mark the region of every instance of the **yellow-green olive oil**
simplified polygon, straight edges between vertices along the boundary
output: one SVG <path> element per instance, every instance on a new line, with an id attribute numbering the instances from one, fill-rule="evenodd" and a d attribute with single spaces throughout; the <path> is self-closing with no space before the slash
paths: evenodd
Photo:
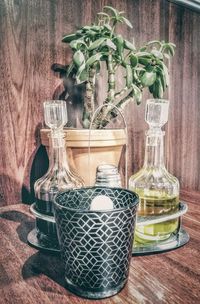
<path id="1" fill-rule="evenodd" d="M 148 197 L 143 197 L 138 193 L 140 197 L 140 201 L 138 209 L 138 216 L 155 216 L 167 214 L 166 215 L 172 214 L 178 211 L 179 205 L 179 196 L 173 197 L 167 197 L 169 196 L 161 197 L 156 196 Z M 145 243 L 143 242 L 164 240 L 169 238 L 172 233 L 175 232 L 178 227 L 178 219 L 174 219 L 160 223 L 147 225 L 136 225 L 135 241 Z"/>

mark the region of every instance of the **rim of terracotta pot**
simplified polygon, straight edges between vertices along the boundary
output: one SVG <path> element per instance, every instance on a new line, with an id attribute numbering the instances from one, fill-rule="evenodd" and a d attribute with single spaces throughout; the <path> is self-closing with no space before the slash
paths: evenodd
<path id="1" fill-rule="evenodd" d="M 91 130 L 90 141 L 91 147 L 101 147 L 118 146 L 125 145 L 126 143 L 126 134 L 125 129 L 121 128 L 118 128 L 114 129 L 107 129 Z M 86 148 L 88 147 L 89 137 L 89 130 L 87 129 L 77 129 L 65 128 L 64 130 L 66 141 L 67 148 L 68 147 L 79 147 Z M 50 129 L 46 128 L 44 128 L 40 130 L 42 144 L 46 146 L 49 146 L 49 137 L 48 135 L 50 131 Z"/>

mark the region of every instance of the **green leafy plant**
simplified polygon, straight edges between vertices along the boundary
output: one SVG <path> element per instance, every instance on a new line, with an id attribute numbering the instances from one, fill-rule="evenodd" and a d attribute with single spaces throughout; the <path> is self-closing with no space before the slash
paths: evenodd
<path id="1" fill-rule="evenodd" d="M 72 60 L 67 69 L 66 77 L 74 78 L 76 87 L 85 84 L 85 90 L 83 116 L 83 127 L 88 129 L 95 106 L 95 82 L 102 66 L 102 62 L 106 62 L 107 78 L 107 96 L 105 103 L 112 104 L 121 110 L 129 102 L 135 100 L 138 105 L 141 101 L 143 91 L 146 87 L 155 98 L 162 98 L 163 93 L 169 84 L 169 80 L 168 69 L 164 61 L 169 59 L 174 55 L 175 45 L 169 42 L 155 40 L 147 43 L 140 48 L 136 48 L 135 45 L 120 35 L 116 33 L 116 28 L 119 24 L 123 23 L 132 28 L 130 21 L 124 17 L 124 12 L 120 12 L 109 6 L 104 6 L 103 11 L 97 14 L 97 22 L 89 26 L 83 26 L 74 33 L 63 37 L 62 41 L 69 44 L 73 52 Z M 94 122 L 94 127 L 99 128 L 106 126 L 112 118 L 117 116 L 116 110 L 112 110 L 108 107 L 104 107 L 97 116 Z M 124 70 L 123 74 L 125 79 L 123 88 L 119 91 L 116 90 L 116 73 L 119 68 Z"/>

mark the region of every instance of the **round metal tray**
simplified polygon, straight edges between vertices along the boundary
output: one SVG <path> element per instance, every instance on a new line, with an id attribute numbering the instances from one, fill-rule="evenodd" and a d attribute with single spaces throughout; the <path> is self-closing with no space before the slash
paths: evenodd
<path id="1" fill-rule="evenodd" d="M 137 226 L 143 225 L 141 226 L 143 226 L 155 224 L 171 220 L 178 218 L 185 214 L 187 212 L 188 208 L 187 204 L 184 202 L 180 202 L 179 205 L 179 210 L 176 212 L 168 215 L 164 214 L 153 216 L 138 216 L 137 219 Z"/>
<path id="2" fill-rule="evenodd" d="M 146 255 L 160 253 L 168 251 L 179 248 L 186 244 L 189 240 L 189 236 L 187 232 L 180 226 L 179 231 L 171 235 L 171 237 L 164 241 L 154 242 L 143 244 L 138 243 L 134 243 L 132 252 L 132 256 Z M 38 237 L 38 232 L 36 228 L 29 233 L 27 238 L 28 244 L 37 249 L 42 250 L 48 252 L 57 253 L 61 252 L 58 243 L 48 239 L 49 238 L 42 238 Z M 166 215 L 146 217 L 137 217 L 137 225 L 147 225 L 154 224 L 170 220 L 177 218 L 180 218 L 181 223 L 181 216 L 187 212 L 188 208 L 187 204 L 183 202 L 180 202 L 179 209 L 176 213 L 170 215 Z M 36 211 L 34 203 L 30 208 L 31 213 L 35 215 L 37 218 L 48 221 L 54 225 L 55 221 L 54 217 L 50 216 L 43 215 Z"/>
<path id="3" fill-rule="evenodd" d="M 28 235 L 27 240 L 28 244 L 33 247 L 40 250 L 47 252 L 55 253 L 59 253 L 60 251 L 59 245 L 57 242 L 50 240 L 43 238 L 45 239 L 38 238 L 38 232 L 36 228 L 34 228 Z"/>
<path id="4" fill-rule="evenodd" d="M 132 256 L 138 256 L 154 254 L 170 251 L 181 247 L 185 245 L 189 240 L 189 236 L 187 232 L 181 227 L 178 233 L 175 234 L 171 236 L 171 237 L 164 241 L 162 241 L 144 244 L 136 243 L 135 242 L 132 250 Z"/>
<path id="5" fill-rule="evenodd" d="M 167 215 L 166 214 L 162 215 L 151 216 L 145 217 L 147 216 L 138 216 L 137 219 L 137 225 L 143 225 L 143 226 L 147 225 L 160 223 L 166 221 L 175 219 L 182 216 L 183 215 L 187 212 L 188 208 L 187 204 L 184 202 L 180 202 L 179 205 L 179 210 L 175 213 Z M 37 218 L 53 223 L 55 223 L 55 219 L 54 216 L 45 215 L 37 211 L 35 207 L 35 203 L 33 203 L 30 207 L 30 212 Z"/>
<path id="6" fill-rule="evenodd" d="M 132 256 L 138 256 L 147 255 L 165 252 L 173 250 L 181 247 L 185 245 L 189 240 L 189 236 L 187 232 L 182 228 L 181 228 L 177 235 L 175 235 L 171 237 L 167 240 L 157 243 L 142 245 L 144 244 L 134 244 L 132 252 Z M 37 233 L 36 229 L 33 229 L 28 235 L 27 242 L 28 240 L 28 244 L 37 249 L 47 252 L 56 253 L 60 253 L 60 249 L 58 244 L 52 244 L 52 242 L 48 242 L 47 240 L 43 241 L 42 241 L 37 237 Z"/>
<path id="7" fill-rule="evenodd" d="M 36 205 L 34 202 L 30 207 L 30 211 L 35 217 L 40 219 L 43 220 L 53 223 L 55 223 L 55 219 L 54 216 L 47 215 L 43 214 L 38 211 L 37 212 Z"/>

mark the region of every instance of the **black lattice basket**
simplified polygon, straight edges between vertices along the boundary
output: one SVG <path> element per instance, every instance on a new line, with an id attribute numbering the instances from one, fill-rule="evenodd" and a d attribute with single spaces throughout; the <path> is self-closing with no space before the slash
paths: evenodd
<path id="1" fill-rule="evenodd" d="M 55 198 L 55 216 L 62 257 L 65 265 L 65 276 L 67 288 L 78 295 L 89 298 L 97 299 L 111 296 L 120 291 L 124 286 L 128 278 L 129 266 L 132 251 L 132 247 L 138 198 L 137 194 L 127 190 L 118 188 L 93 187 L 67 191 L 59 194 Z M 90 210 L 92 200 L 99 195 L 104 195 L 109 197 L 113 203 L 113 210 L 108 210 L 94 211 Z"/>

